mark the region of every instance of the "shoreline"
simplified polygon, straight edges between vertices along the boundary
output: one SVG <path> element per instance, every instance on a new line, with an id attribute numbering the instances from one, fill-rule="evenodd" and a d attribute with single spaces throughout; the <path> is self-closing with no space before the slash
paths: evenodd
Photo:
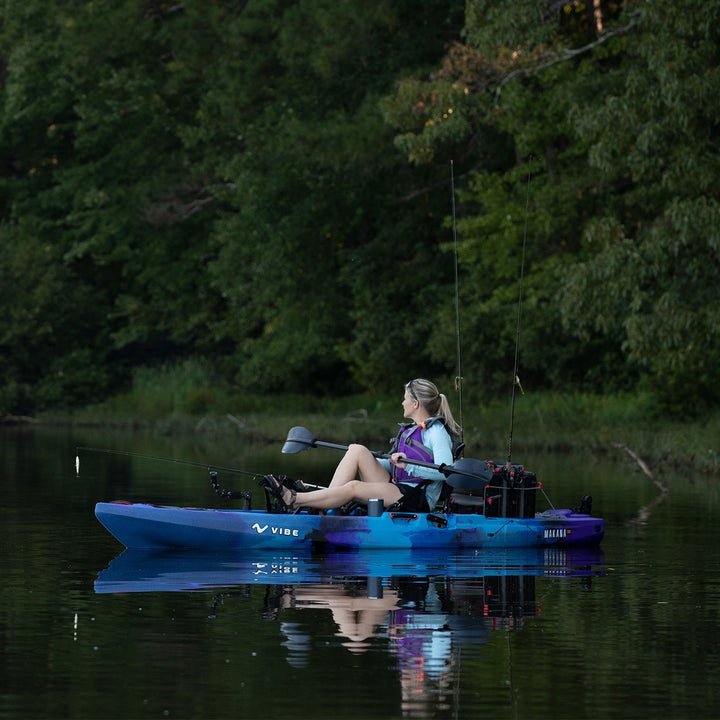
<path id="1" fill-rule="evenodd" d="M 720 440 L 720 413 L 709 418 L 681 420 L 645 416 L 640 423 L 633 408 L 627 408 L 623 417 L 619 417 L 616 406 L 608 406 L 607 398 L 603 408 L 581 408 L 565 399 L 559 408 L 555 397 L 556 407 L 550 407 L 547 400 L 523 411 L 520 423 L 516 419 L 513 455 L 525 455 L 543 452 L 569 453 L 580 452 L 596 457 L 625 454 L 627 463 L 638 457 L 659 476 L 682 469 L 720 480 L 720 455 L 711 444 Z M 45 413 L 36 417 L 7 414 L 0 417 L 0 430 L 58 428 L 74 428 L 113 432 L 148 433 L 181 438 L 208 437 L 267 445 L 284 441 L 290 428 L 296 426 L 306 427 L 317 437 L 344 444 L 357 442 L 371 446 L 384 445 L 398 420 L 386 407 L 374 412 L 350 413 L 326 412 L 240 412 L 197 416 L 181 414 L 158 418 L 139 418 L 130 414 L 124 417 L 113 413 Z M 466 423 L 464 439 L 468 448 L 467 456 L 486 457 L 505 456 L 497 448 L 507 448 L 505 407 L 489 406 L 473 410 L 473 423 Z"/>

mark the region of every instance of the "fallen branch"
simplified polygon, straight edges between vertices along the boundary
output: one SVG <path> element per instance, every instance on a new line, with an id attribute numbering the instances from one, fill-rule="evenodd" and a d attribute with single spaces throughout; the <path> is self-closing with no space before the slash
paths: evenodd
<path id="1" fill-rule="evenodd" d="M 0 424 L 5 425 L 13 425 L 20 424 L 37 423 L 38 421 L 36 418 L 28 416 L 22 416 L 9 414 L 0 415 Z"/>
<path id="2" fill-rule="evenodd" d="M 614 442 L 610 443 L 615 447 L 623 450 L 633 458 L 643 471 L 652 481 L 661 493 L 648 505 L 640 509 L 637 516 L 632 522 L 637 523 L 646 523 L 655 507 L 660 504 L 669 493 L 669 489 L 666 485 L 656 478 L 645 461 L 629 448 L 625 444 Z"/>

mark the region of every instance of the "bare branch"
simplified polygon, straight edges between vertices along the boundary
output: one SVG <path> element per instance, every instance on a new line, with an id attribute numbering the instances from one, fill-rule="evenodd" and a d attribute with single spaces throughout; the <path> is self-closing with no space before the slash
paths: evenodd
<path id="1" fill-rule="evenodd" d="M 164 194 L 155 202 L 145 209 L 145 219 L 152 225 L 158 226 L 171 225 L 181 222 L 189 218 L 217 199 L 213 196 L 207 194 L 206 188 L 196 188 L 184 187 Z M 228 183 L 226 187 L 234 189 L 234 184 Z M 195 195 L 194 199 L 188 199 L 187 195 Z"/>
<path id="2" fill-rule="evenodd" d="M 549 61 L 528 67 L 523 68 L 519 68 L 508 73 L 503 77 L 495 91 L 495 103 L 498 102 L 502 89 L 507 82 L 515 77 L 530 74 L 554 65 L 571 59 L 589 51 L 613 38 L 627 33 L 635 27 L 637 23 L 635 19 L 624 26 L 606 32 L 595 41 L 579 48 L 571 49 L 564 49 L 561 51 L 546 54 L 544 57 L 551 57 Z"/>

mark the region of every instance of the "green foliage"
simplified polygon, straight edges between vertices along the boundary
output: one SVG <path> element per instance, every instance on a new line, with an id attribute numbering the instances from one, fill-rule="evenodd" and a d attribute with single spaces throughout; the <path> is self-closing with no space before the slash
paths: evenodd
<path id="1" fill-rule="evenodd" d="M 711 139 L 718 133 L 716 98 L 718 40 L 717 25 L 710 21 L 720 10 L 716 3 L 653 3 L 644 8 L 642 41 L 628 45 L 628 70 L 624 82 L 598 104 L 578 114 L 580 132 L 591 141 L 589 162 L 600 170 L 607 192 L 623 187 L 622 203 L 614 203 L 611 214 L 598 215 L 584 228 L 591 259 L 571 267 L 561 307 L 566 325 L 574 327 L 576 336 L 585 340 L 593 333 L 619 337 L 626 356 L 648 370 L 646 382 L 669 409 L 684 413 L 716 402 L 720 397 L 713 376 L 720 349 L 715 298 L 719 263 L 717 182 L 719 154 Z M 703 16 L 703 22 L 689 21 L 696 14 Z"/>
<path id="2" fill-rule="evenodd" d="M 400 131 L 396 140 L 412 161 L 428 159 L 452 141 L 478 153 L 462 198 L 460 258 L 468 329 L 465 334 L 476 375 L 483 377 L 488 388 L 499 390 L 511 382 L 512 355 L 523 242 L 527 236 L 520 368 L 528 386 L 618 391 L 641 381 L 668 410 L 686 413 L 719 400 L 711 369 L 717 363 L 718 341 L 714 296 L 717 272 L 717 104 L 718 2 L 660 2 L 626 5 L 603 3 L 601 23 L 583 5 L 527 2 L 494 3 L 475 0 L 467 5 L 464 45 L 452 48 L 436 76 L 421 84 L 411 77 L 384 110 Z M 501 138 L 506 157 L 491 156 L 485 148 L 488 137 Z M 438 130 L 438 113 L 449 113 L 448 87 L 456 90 L 451 114 Z M 460 125 L 454 119 L 472 114 L 473 120 Z M 419 120 L 414 127 L 404 117 Z"/>
<path id="3" fill-rule="evenodd" d="M 159 418 L 171 416 L 176 413 L 186 413 L 192 415 L 202 415 L 228 391 L 221 379 L 216 378 L 210 363 L 196 358 L 192 358 L 155 369 L 142 367 L 136 368 L 133 373 L 132 387 L 128 397 L 132 399 L 133 409 L 138 417 L 150 417 Z"/>
<path id="4" fill-rule="evenodd" d="M 411 208 L 411 221 L 398 220 L 398 196 L 408 192 L 418 180 L 408 173 L 401 156 L 392 151 L 390 132 L 375 107 L 381 94 L 390 88 L 397 68 L 439 56 L 440 47 L 428 18 L 447 15 L 445 3 L 428 4 L 426 16 L 418 17 L 410 3 L 377 3 L 367 7 L 351 3 L 317 3 L 307 6 L 292 4 L 270 26 L 276 29 L 272 96 L 253 104 L 251 121 L 241 113 L 229 121 L 230 112 L 220 111 L 225 127 L 207 133 L 216 138 L 227 132 L 228 151 L 220 160 L 223 175 L 233 179 L 235 190 L 227 196 L 227 209 L 217 221 L 218 258 L 211 268 L 212 282 L 226 300 L 227 312 L 214 323 L 215 333 L 233 339 L 234 350 L 226 362 L 233 364 L 235 380 L 244 388 L 266 387 L 269 391 L 305 388 L 321 391 L 348 391 L 356 381 L 371 387 L 378 381 L 376 356 L 385 341 L 404 347 L 404 328 L 386 324 L 405 303 L 393 266 L 408 260 L 418 267 L 414 281 L 422 286 L 432 270 L 419 260 L 436 241 L 430 232 L 404 255 L 409 239 L 396 242 L 400 224 L 416 235 L 426 216 Z M 386 304 L 372 297 L 383 277 L 387 277 Z M 238 91 L 232 85 L 223 101 L 237 99 Z M 202 125 L 210 128 L 217 120 L 203 115 Z M 418 32 L 427 40 L 426 47 L 417 42 Z M 391 228 L 384 227 L 391 216 Z"/>
<path id="5" fill-rule="evenodd" d="M 0 147 L 6 170 L 0 180 L 6 190 L 3 234 L 24 245 L 22 255 L 6 260 L 1 269 L 9 289 L 18 276 L 28 281 L 27 293 L 7 296 L 1 338 L 6 351 L 3 407 L 87 400 L 87 394 L 111 392 L 129 381 L 132 365 L 162 362 L 177 352 L 207 353 L 239 386 L 290 391 L 311 387 L 328 391 L 349 389 L 352 376 L 338 348 L 351 340 L 354 279 L 342 269 L 348 254 L 374 240 L 382 210 L 415 182 L 391 147 L 391 135 L 376 106 L 399 72 L 439 61 L 445 39 L 458 33 L 463 5 L 430 2 L 419 16 L 413 3 L 295 2 L 258 1 L 239 6 L 221 1 L 161 6 L 133 0 L 114 3 L 98 0 L 50 9 L 39 3 L 7 3 L 2 30 L 4 61 Z M 60 382 L 74 366 L 87 382 Z M 61 327 L 46 319 L 55 312 L 68 319 Z M 38 320 L 25 322 L 27 311 Z"/>
<path id="6" fill-rule="evenodd" d="M 450 159 L 455 165 L 463 370 L 480 395 L 507 394 L 512 378 L 516 341 L 520 339 L 520 375 L 525 387 L 602 393 L 648 387 L 661 406 L 679 413 L 720 400 L 712 378 L 720 353 L 715 295 L 719 262 L 718 211 L 718 70 L 720 1 L 602 2 L 598 17 L 593 4 L 528 0 L 412 3 L 406 0 L 267 0 L 166 4 L 136 0 L 48 3 L 7 0 L 0 25 L 0 208 L 0 374 L 0 411 L 82 404 L 138 383 L 136 368 L 174 367 L 174 359 L 195 357 L 228 393 L 390 392 L 412 376 L 427 375 L 447 383 L 456 363 L 454 253 L 450 223 Z M 201 412 L 213 404 L 215 393 L 201 384 L 185 398 L 183 412 Z"/>
<path id="7" fill-rule="evenodd" d="M 678 411 L 688 411 L 698 404 L 713 403 L 720 399 L 714 378 L 720 351 L 718 339 L 718 306 L 715 300 L 718 275 L 720 239 L 718 232 L 720 218 L 718 204 L 699 197 L 693 201 L 672 200 L 662 224 L 660 219 L 637 241 L 623 237 L 617 225 L 595 229 L 593 238 L 603 249 L 588 262 L 576 267 L 565 291 L 564 323 L 573 326 L 576 336 L 587 339 L 595 332 L 606 334 L 616 332 L 618 322 L 624 325 L 623 346 L 630 358 L 650 370 L 647 382 L 671 408 Z"/>

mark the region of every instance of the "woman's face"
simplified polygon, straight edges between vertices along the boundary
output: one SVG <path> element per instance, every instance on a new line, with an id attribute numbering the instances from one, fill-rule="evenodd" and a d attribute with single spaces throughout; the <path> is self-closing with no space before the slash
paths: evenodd
<path id="1" fill-rule="evenodd" d="M 402 402 L 403 412 L 403 416 L 408 418 L 412 418 L 414 413 L 416 412 L 419 406 L 419 402 L 412 396 L 410 389 L 406 387 L 405 390 L 404 398 Z"/>

